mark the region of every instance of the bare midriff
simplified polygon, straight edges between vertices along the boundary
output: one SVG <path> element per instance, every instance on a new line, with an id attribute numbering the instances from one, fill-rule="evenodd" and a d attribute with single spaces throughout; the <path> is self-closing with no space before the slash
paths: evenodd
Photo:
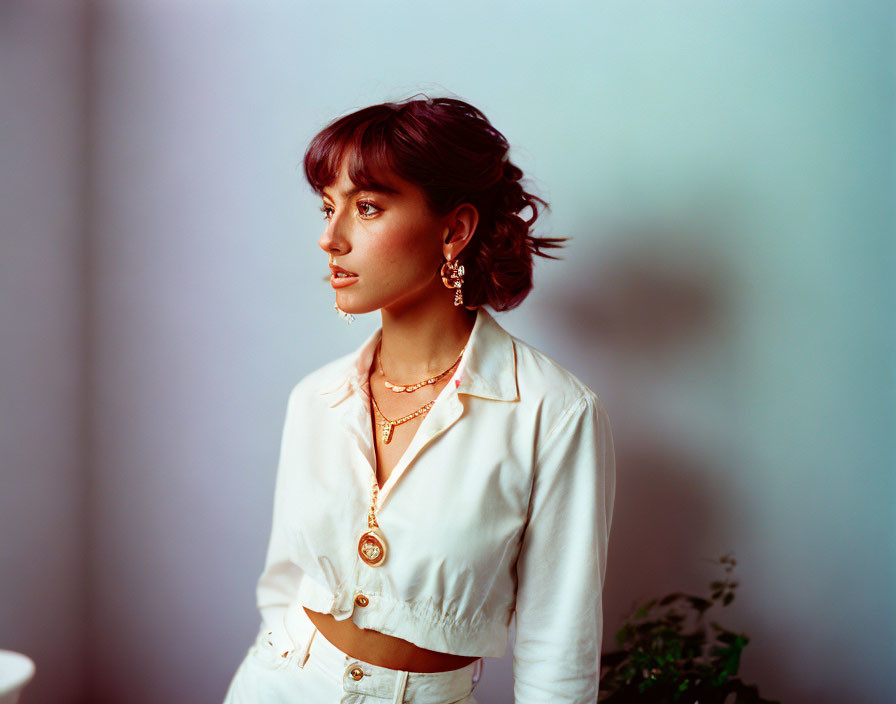
<path id="1" fill-rule="evenodd" d="M 478 659 L 477 657 L 463 656 L 429 650 L 419 647 L 408 641 L 373 630 L 360 628 L 350 619 L 338 621 L 330 614 L 319 613 L 305 608 L 305 612 L 325 639 L 350 656 L 371 664 L 397 670 L 403 670 L 411 672 L 442 672 L 462 668 Z"/>

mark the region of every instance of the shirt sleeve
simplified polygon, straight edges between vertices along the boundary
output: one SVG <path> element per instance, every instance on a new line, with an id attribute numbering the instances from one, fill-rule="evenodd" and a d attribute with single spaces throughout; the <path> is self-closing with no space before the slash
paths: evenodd
<path id="1" fill-rule="evenodd" d="M 609 533 L 615 496 L 615 459 L 611 427 L 607 413 L 597 396 L 589 393 L 565 409 L 539 447 L 527 522 L 517 562 L 516 633 L 513 660 L 515 704 L 592 704 L 597 701 L 603 621 L 602 598 Z"/>
<path id="2" fill-rule="evenodd" d="M 272 527 L 263 571 L 257 582 L 256 591 L 257 607 L 267 630 L 271 630 L 275 633 L 281 633 L 287 608 L 294 599 L 303 571 L 291 560 L 289 538 L 284 519 L 287 510 L 285 504 L 287 476 L 287 468 L 294 460 L 294 443 L 290 442 L 292 429 L 296 420 L 295 402 L 296 392 L 295 387 L 290 395 L 287 405 L 276 474 L 273 504 Z"/>

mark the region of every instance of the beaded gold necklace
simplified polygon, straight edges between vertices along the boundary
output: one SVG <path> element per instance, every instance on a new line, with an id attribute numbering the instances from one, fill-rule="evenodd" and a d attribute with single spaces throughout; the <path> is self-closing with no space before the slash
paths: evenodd
<path id="1" fill-rule="evenodd" d="M 376 415 L 383 420 L 376 419 L 376 423 L 381 428 L 381 438 L 383 443 L 388 444 L 391 440 L 393 427 L 399 425 L 429 411 L 435 402 L 435 400 L 430 401 L 420 408 L 398 419 L 387 419 L 378 408 L 372 393 L 371 392 L 370 397 Z"/>
<path id="2" fill-rule="evenodd" d="M 431 385 L 452 371 L 460 361 L 465 350 L 465 346 L 461 351 L 457 359 L 453 362 L 451 366 L 444 371 L 432 377 L 413 384 L 399 385 L 393 383 L 387 380 L 382 365 L 380 352 L 381 348 L 381 338 L 376 349 L 376 355 L 379 371 L 383 378 L 386 388 L 396 393 L 411 393 L 427 385 Z"/>

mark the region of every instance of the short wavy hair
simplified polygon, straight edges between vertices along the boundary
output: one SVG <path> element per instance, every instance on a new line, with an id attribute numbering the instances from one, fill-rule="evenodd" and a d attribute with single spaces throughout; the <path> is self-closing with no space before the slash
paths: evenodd
<path id="1" fill-rule="evenodd" d="M 388 102 L 363 108 L 332 121 L 311 140 L 304 157 L 304 171 L 309 184 L 319 194 L 338 178 L 338 169 L 346 152 L 350 154 L 347 173 L 352 182 L 363 189 L 376 185 L 376 175 L 386 169 L 421 188 L 432 211 L 442 216 L 464 202 L 475 206 L 480 217 L 473 237 L 457 258 L 465 270 L 463 294 L 466 307 L 477 308 L 485 304 L 500 312 L 518 306 L 533 288 L 533 255 L 556 259 L 544 250 L 560 247 L 567 238 L 540 237 L 532 235 L 532 226 L 540 214 L 539 205 L 549 210 L 549 203 L 525 190 L 520 182 L 524 173 L 508 159 L 509 143 L 479 109 L 461 100 L 445 97 L 415 99 L 411 98 L 398 102 Z M 524 219 L 519 213 L 528 207 L 532 215 Z"/>

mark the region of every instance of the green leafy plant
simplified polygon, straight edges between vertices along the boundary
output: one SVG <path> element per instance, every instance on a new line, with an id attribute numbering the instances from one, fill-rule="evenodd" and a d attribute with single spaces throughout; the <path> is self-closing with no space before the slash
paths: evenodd
<path id="1" fill-rule="evenodd" d="M 736 562 L 731 554 L 712 561 L 724 566 L 724 579 L 712 581 L 708 598 L 677 592 L 640 604 L 615 635 L 619 650 L 602 655 L 599 703 L 604 704 L 673 704 L 780 704 L 760 697 L 756 685 L 746 685 L 737 675 L 741 654 L 750 639 L 744 634 L 731 631 L 710 620 L 711 635 L 706 626 L 705 613 L 715 606 L 727 607 L 733 600 L 738 583 L 730 578 Z"/>

